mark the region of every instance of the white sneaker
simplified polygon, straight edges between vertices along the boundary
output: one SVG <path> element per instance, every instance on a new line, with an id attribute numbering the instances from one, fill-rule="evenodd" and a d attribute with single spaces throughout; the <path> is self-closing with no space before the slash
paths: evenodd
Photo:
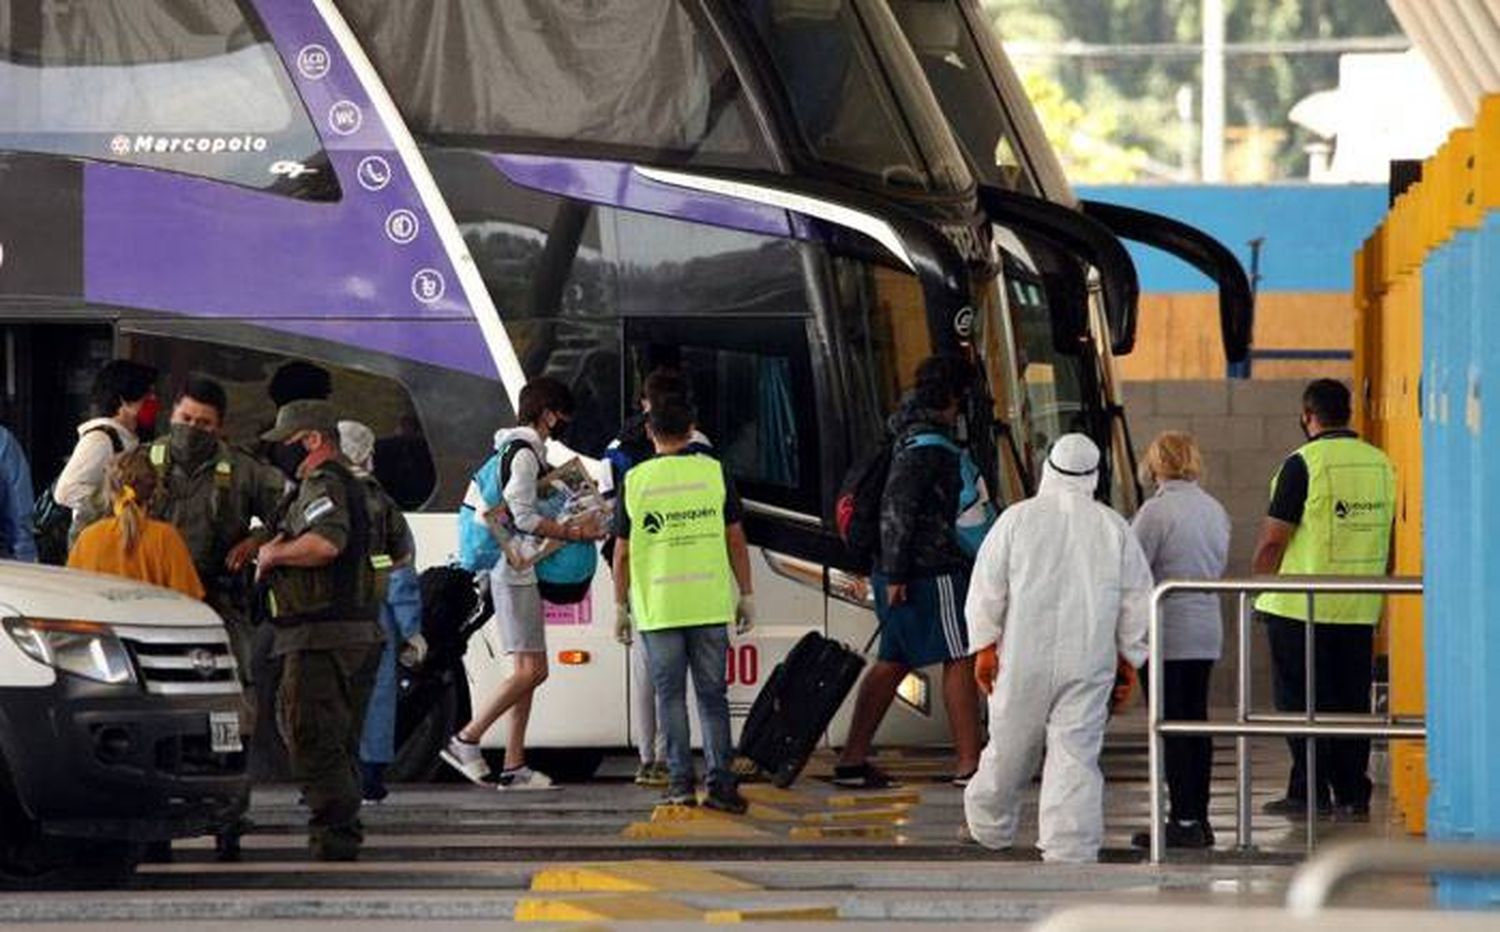
<path id="1" fill-rule="evenodd" d="M 456 770 L 469 781 L 477 785 L 486 785 L 490 769 L 484 758 L 478 745 L 463 741 L 455 734 L 440 753 L 441 760 Z"/>
<path id="2" fill-rule="evenodd" d="M 497 789 L 503 791 L 550 790 L 560 789 L 547 775 L 533 770 L 529 766 L 524 766 L 502 771 L 496 784 Z"/>

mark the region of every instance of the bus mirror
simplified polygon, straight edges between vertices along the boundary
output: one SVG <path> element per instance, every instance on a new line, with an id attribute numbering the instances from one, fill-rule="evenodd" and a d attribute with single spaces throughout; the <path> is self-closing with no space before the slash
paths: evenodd
<path id="1" fill-rule="evenodd" d="M 1218 289 L 1220 324 L 1223 347 L 1228 363 L 1243 362 L 1248 356 L 1252 340 L 1254 295 L 1244 268 L 1233 252 L 1212 236 L 1181 221 L 1133 207 L 1086 200 L 1080 203 L 1083 210 L 1123 238 L 1159 249 L 1193 266 L 1214 281 Z"/>
<path id="2" fill-rule="evenodd" d="M 1124 356 L 1133 350 L 1135 340 L 1139 283 L 1133 260 L 1117 236 L 1101 223 L 1068 206 L 988 185 L 981 185 L 979 191 L 981 205 L 992 222 L 1047 241 L 1087 263 L 1098 271 L 1102 287 L 1106 320 L 1109 326 L 1112 352 Z M 1079 328 L 1072 336 L 1079 339 L 1086 334 L 1087 319 L 1073 321 L 1072 326 Z"/>

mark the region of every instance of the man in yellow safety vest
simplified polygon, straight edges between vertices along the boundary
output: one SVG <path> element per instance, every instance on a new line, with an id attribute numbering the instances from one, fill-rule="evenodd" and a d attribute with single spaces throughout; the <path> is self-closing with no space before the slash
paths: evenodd
<path id="1" fill-rule="evenodd" d="M 1394 469 L 1386 455 L 1350 430 L 1350 392 L 1340 381 L 1322 379 L 1310 383 L 1303 394 L 1302 426 L 1309 441 L 1284 461 L 1272 484 L 1271 503 L 1258 540 L 1253 563 L 1254 574 L 1381 576 L 1389 571 L 1396 492 Z M 1305 711 L 1305 640 L 1308 622 L 1313 622 L 1316 684 L 1315 709 L 1320 712 L 1369 712 L 1375 630 L 1384 606 L 1380 595 L 1320 595 L 1314 601 L 1315 618 L 1309 619 L 1308 597 L 1301 593 L 1267 593 L 1257 599 L 1256 608 L 1267 627 L 1272 660 L 1276 707 L 1283 712 Z M 1320 812 L 1353 821 L 1368 819 L 1371 784 L 1367 774 L 1370 744 L 1366 739 L 1319 740 L 1317 802 Z M 1303 739 L 1289 739 L 1293 761 L 1286 796 L 1265 805 L 1265 812 L 1296 818 L 1305 815 L 1308 789 Z"/>
<path id="2" fill-rule="evenodd" d="M 629 469 L 617 497 L 616 544 L 613 562 L 617 611 L 616 635 L 624 644 L 631 642 L 633 622 L 643 638 L 666 742 L 669 776 L 666 802 L 678 805 L 697 805 L 685 685 L 690 670 L 697 699 L 707 769 L 705 807 L 740 814 L 748 808 L 732 771 L 726 661 L 731 621 L 737 635 L 746 636 L 753 628 L 754 612 L 749 554 L 741 519 L 741 504 L 724 464 L 692 448 L 694 417 L 689 401 L 679 393 L 648 397 L 647 429 L 657 456 Z"/>

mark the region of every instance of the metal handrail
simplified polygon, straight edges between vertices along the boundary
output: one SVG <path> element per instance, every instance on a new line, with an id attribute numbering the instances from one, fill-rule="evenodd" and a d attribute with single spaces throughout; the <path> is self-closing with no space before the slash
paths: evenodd
<path id="1" fill-rule="evenodd" d="M 1287 893 L 1287 908 L 1297 916 L 1309 916 L 1322 910 L 1341 887 L 1357 876 L 1373 874 L 1404 874 L 1459 873 L 1483 876 L 1500 876 L 1500 847 L 1461 844 L 1375 843 L 1364 842 L 1333 847 L 1302 866 L 1295 875 Z"/>
<path id="2" fill-rule="evenodd" d="M 1423 582 L 1417 577 L 1262 576 L 1243 579 L 1199 580 L 1168 580 L 1155 587 L 1150 602 L 1148 687 L 1151 863 L 1161 863 L 1166 853 L 1162 778 L 1165 736 L 1234 736 L 1236 740 L 1236 794 L 1237 846 L 1243 850 L 1252 847 L 1250 737 L 1354 737 L 1426 740 L 1425 722 L 1392 720 L 1389 716 L 1316 715 L 1315 594 L 1422 594 Z M 1230 592 L 1238 594 L 1237 627 L 1238 646 L 1236 719 L 1234 723 L 1162 720 L 1164 667 L 1160 659 L 1162 627 L 1161 606 L 1166 596 L 1178 592 Z M 1301 716 L 1251 714 L 1250 595 L 1268 592 L 1306 593 L 1308 602 L 1308 622 L 1305 628 L 1305 711 Z M 1317 761 L 1316 740 L 1305 741 L 1307 796 L 1307 849 L 1316 844 Z"/>

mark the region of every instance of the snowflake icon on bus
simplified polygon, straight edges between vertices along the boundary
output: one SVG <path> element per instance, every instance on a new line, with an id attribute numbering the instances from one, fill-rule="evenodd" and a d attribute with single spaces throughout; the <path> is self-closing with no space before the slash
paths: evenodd
<path id="1" fill-rule="evenodd" d="M 429 268 L 423 268 L 414 274 L 411 285 L 412 293 L 417 300 L 425 304 L 432 304 L 442 299 L 446 290 L 446 282 L 442 273 L 435 269 Z"/>

